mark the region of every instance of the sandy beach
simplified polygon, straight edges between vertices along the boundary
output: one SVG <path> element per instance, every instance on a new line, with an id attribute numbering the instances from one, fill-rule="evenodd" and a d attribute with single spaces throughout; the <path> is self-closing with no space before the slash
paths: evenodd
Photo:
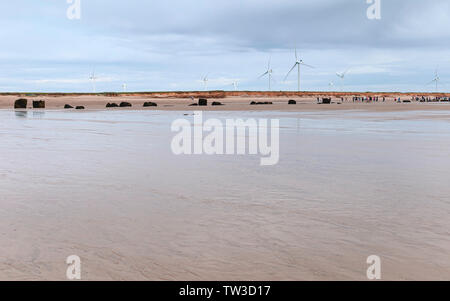
<path id="1" fill-rule="evenodd" d="M 176 156 L 170 151 L 171 121 L 185 116 L 184 100 L 166 100 L 183 107 L 183 111 L 136 110 L 116 109 L 109 111 L 99 108 L 106 99 L 69 98 L 47 100 L 57 109 L 20 111 L 0 110 L 1 138 L 0 189 L 0 280 L 66 280 L 66 256 L 77 255 L 82 259 L 82 280 L 366 280 L 366 257 L 375 254 L 383 258 L 383 280 L 444 280 L 450 277 L 448 232 L 450 211 L 448 178 L 450 143 L 450 112 L 430 104 L 374 104 L 368 106 L 387 108 L 380 111 L 352 110 L 324 110 L 317 104 L 296 105 L 320 109 L 301 112 L 265 111 L 249 112 L 244 110 L 205 112 L 205 116 L 213 118 L 280 118 L 280 163 L 263 169 L 255 156 Z M 99 110 L 58 110 L 60 104 L 76 101 L 87 105 L 97 103 Z M 417 105 L 431 109 L 418 111 L 396 110 L 393 108 L 413 108 Z M 224 98 L 230 107 L 245 108 L 247 100 L 235 104 Z"/>
<path id="2" fill-rule="evenodd" d="M 278 111 L 291 112 L 337 110 L 363 110 L 381 112 L 405 111 L 450 110 L 450 102 L 426 103 L 415 102 L 409 103 L 397 103 L 395 99 L 409 100 L 418 94 L 361 93 L 356 94 L 342 93 L 317 93 L 313 95 L 309 93 L 302 93 L 252 92 L 190 92 L 168 93 L 114 94 L 110 96 L 102 94 L 96 95 L 87 94 L 83 95 L 67 95 L 63 94 L 37 95 L 28 96 L 24 94 L 0 95 L 0 109 L 10 109 L 14 107 L 14 101 L 20 98 L 28 99 L 28 106 L 31 110 L 33 100 L 45 100 L 47 109 L 54 110 L 64 109 L 65 104 L 69 104 L 74 107 L 79 106 L 84 106 L 86 110 L 147 110 L 170 111 L 193 111 L 197 110 L 208 111 Z M 362 97 L 377 96 L 386 98 L 386 102 L 360 102 L 354 103 L 351 98 L 356 95 Z M 132 107 L 125 108 L 106 108 L 106 103 L 114 103 L 118 104 L 122 102 L 130 102 Z M 317 97 L 331 97 L 334 103 L 327 105 L 317 104 Z M 209 102 L 207 107 L 189 106 L 193 103 L 197 103 L 199 98 L 207 98 Z M 260 102 L 272 102 L 272 105 L 250 105 L 251 101 Z M 144 102 L 152 102 L 157 103 L 158 107 L 143 107 Z M 210 106 L 213 101 L 221 102 L 223 106 Z M 424 94 L 429 97 L 446 96 L 443 94 Z M 292 99 L 298 103 L 292 106 L 287 103 Z M 188 95 L 194 98 L 193 101 Z"/>

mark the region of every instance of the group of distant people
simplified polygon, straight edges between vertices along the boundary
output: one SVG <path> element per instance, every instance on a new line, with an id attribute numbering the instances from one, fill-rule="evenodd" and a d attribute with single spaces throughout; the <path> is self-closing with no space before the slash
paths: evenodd
<path id="1" fill-rule="evenodd" d="M 367 97 L 353 97 L 353 102 L 379 102 L 380 100 L 380 98 L 378 96 L 374 97 L 371 96 Z M 386 99 L 387 98 L 383 97 L 382 96 L 381 101 L 385 103 Z"/>
<path id="2" fill-rule="evenodd" d="M 450 97 L 437 97 L 431 98 L 433 97 L 417 96 L 412 96 L 410 100 L 408 99 L 403 99 L 403 100 L 399 97 L 395 97 L 392 99 L 394 102 L 401 103 L 409 103 L 413 101 L 422 102 L 450 102 Z M 372 96 L 354 96 L 352 99 L 353 103 L 357 103 L 358 102 L 362 103 L 379 102 L 386 102 L 386 97 Z M 342 103 L 347 102 L 348 98 L 341 97 L 340 99 Z M 318 97 L 317 98 L 317 102 L 321 104 L 323 99 L 321 99 Z"/>
<path id="3" fill-rule="evenodd" d="M 356 96 L 352 98 L 353 103 L 360 102 L 385 102 L 387 98 L 383 97 L 377 97 L 379 96 L 371 97 L 373 96 L 365 97 L 358 97 Z M 347 102 L 348 100 L 347 98 L 341 97 L 340 99 L 342 103 Z M 317 98 L 317 102 L 320 103 L 321 103 L 322 99 L 321 100 L 318 96 Z M 395 98 L 394 101 L 397 101 L 397 98 Z M 401 101 L 399 97 L 398 101 Z"/>
<path id="4" fill-rule="evenodd" d="M 419 102 L 449 102 L 450 100 L 450 98 L 448 97 L 435 97 L 435 98 L 420 96 L 422 97 L 413 97 L 413 100 L 415 100 Z"/>

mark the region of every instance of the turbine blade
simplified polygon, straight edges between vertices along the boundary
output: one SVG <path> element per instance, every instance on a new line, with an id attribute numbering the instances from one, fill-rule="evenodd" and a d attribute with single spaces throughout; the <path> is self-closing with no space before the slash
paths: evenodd
<path id="1" fill-rule="evenodd" d="M 269 71 L 266 71 L 265 73 L 258 77 L 258 79 L 262 78 L 263 77 L 269 73 Z"/>
<path id="2" fill-rule="evenodd" d="M 302 62 L 301 64 L 310 68 L 316 68 L 312 66 L 304 63 Z"/>
<path id="3" fill-rule="evenodd" d="M 277 83 L 277 81 L 275 79 L 273 75 L 271 75 L 271 81 L 275 83 Z"/>
<path id="4" fill-rule="evenodd" d="M 297 65 L 297 63 L 294 64 L 294 65 L 287 74 L 283 81 L 287 81 L 286 80 L 290 74 L 294 69 Z"/>

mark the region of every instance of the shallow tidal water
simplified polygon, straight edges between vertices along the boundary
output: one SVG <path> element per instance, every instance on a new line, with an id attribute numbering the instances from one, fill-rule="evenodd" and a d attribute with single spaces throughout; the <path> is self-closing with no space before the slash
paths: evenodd
<path id="1" fill-rule="evenodd" d="M 280 162 L 274 166 L 260 166 L 260 156 L 175 156 L 169 147 L 174 134 L 170 130 L 171 121 L 180 118 L 193 119 L 179 112 L 137 111 L 0 111 L 0 280 L 66 280 L 67 256 L 78 255 L 82 261 L 82 280 L 366 280 L 367 256 L 378 255 L 382 261 L 383 280 L 450 280 L 450 114 L 445 112 L 415 112 L 375 113 L 356 111 L 294 113 L 270 112 L 205 112 L 203 118 L 280 118 Z"/>

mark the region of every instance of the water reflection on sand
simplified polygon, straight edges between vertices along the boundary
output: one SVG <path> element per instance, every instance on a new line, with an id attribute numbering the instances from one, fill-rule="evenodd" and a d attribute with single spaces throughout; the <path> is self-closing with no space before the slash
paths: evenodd
<path id="1" fill-rule="evenodd" d="M 374 113 L 357 111 L 296 113 L 264 112 L 206 112 L 204 118 L 280 118 L 281 149 L 280 164 L 270 167 L 260 167 L 258 156 L 174 156 L 170 150 L 170 123 L 177 118 L 193 118 L 181 112 L 118 111 L 69 112 L 59 111 L 35 112 L 0 110 L 0 279 L 46 279 L 65 280 L 66 256 L 76 254 L 82 258 L 84 279 L 171 280 L 329 280 L 366 279 L 366 257 L 375 254 L 382 258 L 384 279 L 450 279 L 450 188 L 449 182 L 450 159 L 450 121 L 445 112 L 420 112 Z"/>

